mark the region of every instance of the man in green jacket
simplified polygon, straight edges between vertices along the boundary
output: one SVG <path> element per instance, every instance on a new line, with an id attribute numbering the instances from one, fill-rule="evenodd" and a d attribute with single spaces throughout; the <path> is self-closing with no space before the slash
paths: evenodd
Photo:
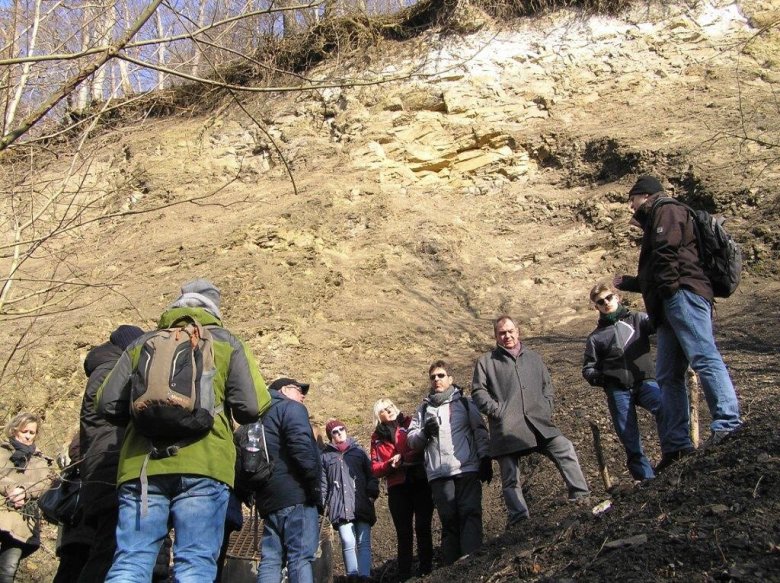
<path id="1" fill-rule="evenodd" d="M 213 426 L 201 437 L 184 441 L 157 439 L 152 441 L 137 431 L 130 415 L 131 378 L 148 334 L 143 336 L 128 347 L 99 390 L 96 401 L 98 413 L 111 420 L 128 424 L 121 450 L 118 472 L 119 523 L 117 529 L 117 552 L 105 582 L 149 581 L 160 545 L 171 524 L 175 530 L 174 570 L 177 581 L 212 583 L 215 577 L 229 495 L 234 480 L 235 452 L 230 416 L 241 424 L 253 423 L 270 407 L 270 396 L 256 363 L 246 346 L 221 325 L 220 291 L 208 280 L 197 279 L 182 285 L 180 297 L 161 315 L 158 329 L 170 328 L 186 317 L 194 319 L 212 335 L 215 372 L 213 384 L 216 410 Z M 179 448 L 171 455 L 161 455 L 171 444 Z"/>

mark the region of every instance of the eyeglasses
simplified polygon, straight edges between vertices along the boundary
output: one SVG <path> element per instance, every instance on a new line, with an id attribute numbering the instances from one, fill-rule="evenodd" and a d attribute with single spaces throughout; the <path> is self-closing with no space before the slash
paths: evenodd
<path id="1" fill-rule="evenodd" d="M 340 434 L 338 433 L 346 432 L 345 427 L 337 427 L 332 430 L 331 431 L 331 435 Z"/>
<path id="2" fill-rule="evenodd" d="M 447 375 L 447 373 L 434 373 L 436 374 L 432 374 L 429 376 L 430 380 L 442 379 L 446 377 Z"/>
<path id="3" fill-rule="evenodd" d="M 615 295 L 614 294 L 610 294 L 602 298 L 596 299 L 595 303 L 600 306 L 604 306 L 609 303 L 614 299 Z"/>
<path id="4" fill-rule="evenodd" d="M 396 409 L 396 408 L 393 404 L 382 409 L 381 411 L 388 413 L 393 413 Z"/>

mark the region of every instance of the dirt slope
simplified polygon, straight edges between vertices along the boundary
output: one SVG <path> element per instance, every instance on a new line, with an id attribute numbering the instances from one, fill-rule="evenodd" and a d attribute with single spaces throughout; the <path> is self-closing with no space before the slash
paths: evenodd
<path id="1" fill-rule="evenodd" d="M 197 118 L 151 118 L 98 135 L 86 144 L 91 164 L 79 168 L 79 178 L 107 207 L 141 213 L 89 224 L 57 242 L 55 252 L 86 283 L 64 312 L 38 319 L 20 360 L 13 361 L 0 402 L 7 412 L 29 407 L 46 413 L 45 449 L 52 453 L 76 425 L 83 382 L 80 358 L 121 322 L 151 327 L 186 279 L 209 276 L 222 289 L 225 324 L 249 343 L 267 380 L 285 374 L 313 382 L 309 406 L 317 421 L 338 415 L 367 446 L 373 401 L 388 395 L 410 412 L 424 393 L 427 365 L 438 357 L 452 362 L 458 383 L 468 386 L 474 359 L 491 345 L 491 319 L 504 311 L 516 315 L 526 341 L 545 356 L 558 390 L 556 421 L 577 446 L 596 498 L 605 499 L 591 449 L 588 419 L 598 420 L 609 436 L 606 403 L 579 376 L 582 342 L 596 319 L 585 298 L 593 281 L 635 269 L 637 233 L 629 229 L 625 194 L 637 173 L 656 172 L 678 196 L 730 216 L 729 225 L 745 249 L 748 270 L 738 296 L 718 305 L 719 341 L 739 388 L 749 428 L 739 442 L 696 456 L 679 478 L 613 500 L 613 510 L 598 520 L 562 504 L 558 477 L 545 461 L 529 469 L 534 517 L 522 537 L 499 539 L 470 564 L 435 576 L 496 580 L 521 576 L 548 580 L 768 579 L 777 563 L 776 443 L 761 439 L 778 420 L 771 404 L 776 397 L 777 295 L 780 171 L 776 160 L 780 117 L 775 96 L 780 78 L 777 43 L 775 2 L 711 2 L 653 5 L 616 19 L 563 12 L 536 21 L 493 23 L 465 37 L 438 30 L 321 66 L 309 76 L 417 72 L 389 83 L 244 100 L 280 148 L 294 176 L 297 195 L 267 137 L 234 105 Z M 391 571 L 393 533 L 383 501 L 374 561 Z M 485 527 L 490 539 L 502 533 L 504 516 L 496 483 L 485 494 Z M 27 577 L 44 581 L 51 555 L 41 551 L 26 562 Z M 607 554 L 602 542 L 647 533 L 648 542 Z M 28 322 L 8 317 L 2 329 L 3 346 L 12 346 Z M 617 440 L 607 436 L 611 472 L 625 479 Z M 49 161 L 40 171 L 41 180 L 63 175 L 66 161 Z M 649 452 L 657 458 L 654 428 L 644 419 Z M 50 259 L 44 255 L 33 267 L 42 271 Z M 195 204 L 171 204 L 197 196 Z"/>

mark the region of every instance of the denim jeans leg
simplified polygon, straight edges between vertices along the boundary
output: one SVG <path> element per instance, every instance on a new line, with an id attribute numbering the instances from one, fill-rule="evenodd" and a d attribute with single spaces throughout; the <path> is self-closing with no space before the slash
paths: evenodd
<path id="1" fill-rule="evenodd" d="M 300 504 L 293 507 L 293 511 L 288 517 L 285 532 L 285 544 L 287 556 L 288 577 L 289 583 L 313 583 L 313 565 L 319 542 L 319 515 L 316 507 Z"/>
<path id="2" fill-rule="evenodd" d="M 358 575 L 358 561 L 356 549 L 357 545 L 356 541 L 355 526 L 353 522 L 349 522 L 339 525 L 338 530 L 341 545 L 345 571 L 347 575 Z"/>
<path id="3" fill-rule="evenodd" d="M 685 289 L 681 289 L 664 302 L 665 315 L 676 335 L 683 352 L 691 367 L 698 375 L 712 418 L 711 431 L 729 431 L 739 428 L 741 424 L 738 400 L 731 379 L 720 354 L 715 344 L 712 326 L 711 304 L 704 298 Z"/>
<path id="4" fill-rule="evenodd" d="M 153 476 L 149 478 L 148 496 L 148 508 L 146 514 L 142 513 L 140 480 L 133 480 L 122 484 L 118 489 L 119 517 L 116 532 L 116 540 L 117 546 L 113 563 L 106 578 L 106 583 L 125 583 L 129 581 L 150 581 L 154 565 L 163 539 L 168 534 L 168 524 L 170 500 L 167 493 L 170 480 L 165 476 Z"/>
<path id="5" fill-rule="evenodd" d="M 501 475 L 502 492 L 505 504 L 508 511 L 508 526 L 529 517 L 529 511 L 522 492 L 522 487 L 520 477 L 520 468 L 518 455 L 507 455 L 498 457 L 498 462 Z"/>
<path id="6" fill-rule="evenodd" d="M 285 524 L 288 514 L 295 507 L 287 507 L 271 513 L 263 519 L 263 529 L 260 547 L 261 560 L 258 569 L 257 583 L 281 583 L 282 578 L 281 573 L 286 561 L 286 555 L 284 545 Z"/>
<path id="7" fill-rule="evenodd" d="M 633 479 L 640 480 L 654 478 L 654 473 L 650 463 L 644 453 L 642 448 L 636 412 L 634 394 L 631 390 L 615 389 L 606 390 L 608 405 L 614 428 L 625 449 L 627 458 L 627 467 Z"/>
<path id="8" fill-rule="evenodd" d="M 662 454 L 668 454 L 685 449 L 692 448 L 689 430 L 690 415 L 688 395 L 685 380 L 685 374 L 688 366 L 688 362 L 679 343 L 674 331 L 668 323 L 664 322 L 657 329 L 656 379 L 661 391 L 661 412 L 659 424 L 660 429 L 659 434 Z"/>
<path id="9" fill-rule="evenodd" d="M 172 498 L 170 510 L 175 534 L 173 550 L 174 560 L 173 570 L 175 583 L 213 583 L 216 576 L 217 566 L 216 562 L 221 547 L 230 488 L 226 484 L 210 478 L 199 476 L 180 476 L 176 494 Z"/>
<path id="10" fill-rule="evenodd" d="M 368 522 L 357 521 L 353 523 L 356 537 L 357 547 L 358 575 L 362 577 L 370 577 L 371 573 L 372 560 L 371 543 L 371 526 Z"/>

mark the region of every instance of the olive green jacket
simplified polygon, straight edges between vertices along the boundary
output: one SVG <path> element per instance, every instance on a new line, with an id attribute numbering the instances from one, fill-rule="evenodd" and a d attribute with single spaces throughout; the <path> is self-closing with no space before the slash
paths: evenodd
<path id="1" fill-rule="evenodd" d="M 207 434 L 193 443 L 183 446 L 176 455 L 160 459 L 149 459 L 146 470 L 147 476 L 178 474 L 198 475 L 215 479 L 232 487 L 234 480 L 236 452 L 234 444 L 230 416 L 240 424 L 253 423 L 269 408 L 271 401 L 266 385 L 250 352 L 245 345 L 222 326 L 220 320 L 202 308 L 181 307 L 168 310 L 162 314 L 158 329 L 168 328 L 183 316 L 192 316 L 212 334 L 216 375 L 214 379 L 215 402 L 217 406 L 223 405 L 224 410 L 216 415 L 213 426 Z M 143 465 L 152 447 L 151 441 L 136 431 L 131 418 L 130 407 L 131 375 L 138 362 L 142 347 L 148 335 L 144 335 L 128 347 L 99 389 L 96 399 L 97 412 L 110 420 L 120 423 L 129 422 L 121 450 L 117 480 L 118 484 L 140 478 Z M 156 440 L 154 444 L 159 450 L 171 445 L 170 441 Z"/>

